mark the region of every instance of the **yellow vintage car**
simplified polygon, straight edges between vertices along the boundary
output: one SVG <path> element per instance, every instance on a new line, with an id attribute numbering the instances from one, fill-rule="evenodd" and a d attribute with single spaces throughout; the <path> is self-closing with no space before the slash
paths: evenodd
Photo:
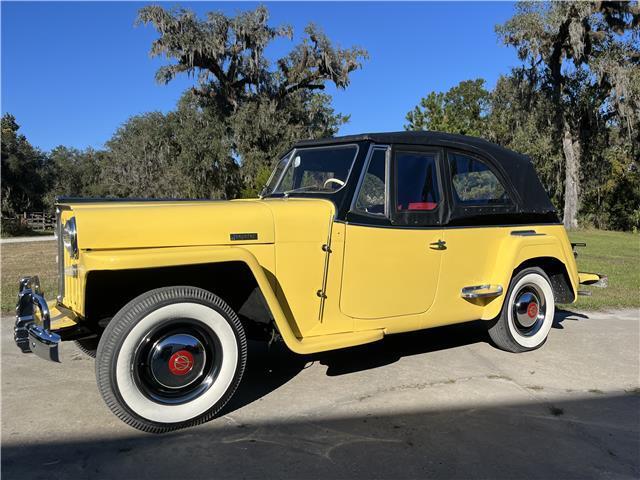
<path id="1" fill-rule="evenodd" d="M 480 139 L 434 132 L 401 132 L 349 136 L 300 142 L 280 158 L 259 199 L 223 201 L 60 199 L 57 206 L 59 283 L 56 300 L 47 302 L 36 277 L 24 277 L 20 282 L 14 340 L 22 350 L 58 362 L 60 341 L 74 341 L 87 353 L 95 357 L 98 388 L 108 407 L 125 423 L 147 432 L 164 432 L 205 422 L 214 417 L 231 397 L 242 379 L 247 357 L 247 337 L 282 342 L 295 353 L 307 354 L 374 342 L 391 334 L 483 319 L 495 346 L 516 353 L 538 348 L 545 342 L 553 321 L 556 303 L 575 302 L 580 284 L 604 284 L 606 276 L 577 272 L 573 247 L 528 158 Z"/>

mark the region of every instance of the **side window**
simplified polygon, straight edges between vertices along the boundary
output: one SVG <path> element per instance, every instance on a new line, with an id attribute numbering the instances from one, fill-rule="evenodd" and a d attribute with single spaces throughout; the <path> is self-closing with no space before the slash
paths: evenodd
<path id="1" fill-rule="evenodd" d="M 448 155 L 451 173 L 451 178 L 453 187 L 453 191 L 456 202 L 466 205 L 502 205 L 510 203 L 509 197 L 504 187 L 496 176 L 485 163 L 473 157 L 467 155 L 456 153 L 449 153 Z"/>
<path id="2" fill-rule="evenodd" d="M 413 152 L 399 152 L 395 155 L 397 178 L 397 197 L 396 208 L 398 212 L 422 212 L 435 210 L 440 202 L 440 194 L 438 186 L 436 160 L 437 154 L 432 152 L 427 153 Z"/>
<path id="3" fill-rule="evenodd" d="M 386 151 L 377 147 L 373 152 L 356 201 L 356 209 L 369 214 L 385 216 L 386 190 Z"/>

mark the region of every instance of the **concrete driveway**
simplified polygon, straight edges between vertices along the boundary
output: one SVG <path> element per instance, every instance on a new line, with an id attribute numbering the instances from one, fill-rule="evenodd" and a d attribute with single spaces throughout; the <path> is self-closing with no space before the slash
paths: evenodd
<path id="1" fill-rule="evenodd" d="M 535 352 L 516 355 L 495 350 L 488 342 L 481 322 L 391 337 L 381 343 L 303 358 L 279 349 L 269 351 L 253 345 L 244 384 L 220 418 L 199 427 L 161 436 L 142 434 L 119 422 L 104 406 L 95 386 L 93 362 L 69 344 L 64 344 L 63 364 L 56 365 L 20 353 L 11 341 L 11 318 L 2 321 L 2 479 L 103 478 L 368 478 L 636 478 L 640 477 L 639 310 L 629 310 L 601 314 L 559 313 L 547 344 Z"/>

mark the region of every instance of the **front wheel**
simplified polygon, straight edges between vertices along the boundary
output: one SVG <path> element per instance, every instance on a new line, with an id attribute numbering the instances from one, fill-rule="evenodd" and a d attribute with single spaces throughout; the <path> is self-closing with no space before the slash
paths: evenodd
<path id="1" fill-rule="evenodd" d="M 497 347 L 510 352 L 518 353 L 536 349 L 543 345 L 552 326 L 555 312 L 555 305 L 552 287 L 548 277 L 542 269 L 536 267 L 525 269 L 517 273 L 512 279 L 500 314 L 489 326 L 488 332 L 492 340 Z"/>
<path id="2" fill-rule="evenodd" d="M 98 346 L 96 361 L 96 374 L 99 390 L 104 400 L 113 413 L 126 423 L 140 430 L 155 433 L 160 433 L 204 423 L 214 417 L 233 395 L 243 375 L 247 354 L 245 334 L 238 317 L 224 301 L 212 293 L 196 287 L 180 286 L 152 290 L 131 301 L 117 313 L 105 329 Z"/>

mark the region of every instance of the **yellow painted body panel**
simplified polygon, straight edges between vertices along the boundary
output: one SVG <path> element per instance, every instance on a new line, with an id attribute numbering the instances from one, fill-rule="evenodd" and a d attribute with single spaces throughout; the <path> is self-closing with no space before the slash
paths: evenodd
<path id="1" fill-rule="evenodd" d="M 50 316 L 50 326 L 52 330 L 57 330 L 72 327 L 76 325 L 77 323 L 75 319 L 59 310 L 58 306 L 56 301 L 49 301 L 48 305 Z M 37 323 L 40 323 L 40 320 L 37 320 Z"/>
<path id="2" fill-rule="evenodd" d="M 83 316 L 84 314 L 84 297 L 86 277 L 86 272 L 83 265 L 77 260 L 72 259 L 68 251 L 63 248 L 64 264 L 65 269 L 64 276 L 64 303 L 67 307 Z M 61 221 L 63 225 L 69 219 L 74 216 L 74 212 L 69 210 L 65 210 L 61 212 Z M 71 273 L 77 268 L 75 276 Z"/>
<path id="3" fill-rule="evenodd" d="M 438 285 L 437 299 L 429 315 L 422 319 L 421 328 L 427 328 L 478 319 L 491 320 L 499 314 L 513 271 L 521 264 L 529 259 L 548 257 L 554 258 L 565 264 L 575 293 L 577 289 L 577 271 L 569 242 L 563 226 L 559 225 L 541 226 L 450 228 L 443 231 L 447 249 L 442 251 L 443 258 Z M 470 301 L 461 297 L 461 291 L 464 287 L 485 284 L 501 285 L 505 293 L 497 297 Z M 510 232 L 534 229 L 538 235 L 530 236 L 514 236 Z"/>
<path id="4" fill-rule="evenodd" d="M 334 221 L 335 211 L 332 202 L 316 199 L 279 199 L 245 201 L 94 204 L 73 204 L 61 214 L 63 222 L 72 216 L 76 217 L 81 257 L 75 262 L 65 253 L 65 268 L 77 265 L 77 276 L 65 275 L 64 305 L 83 317 L 87 274 L 92 271 L 119 270 L 238 261 L 244 262 L 252 271 L 285 343 L 296 353 L 309 353 L 345 347 L 377 340 L 385 335 L 477 319 L 492 319 L 499 313 L 505 295 L 483 300 L 466 300 L 461 297 L 462 287 L 489 284 L 501 285 L 506 293 L 514 268 L 532 258 L 551 257 L 565 264 L 575 294 L 578 283 L 578 273 L 566 233 L 561 225 L 535 226 L 423 229 L 407 229 L 364 227 Z M 257 233 L 258 239 L 233 241 L 229 238 L 232 233 Z M 430 243 L 446 240 L 446 250 L 430 249 Z M 537 235 L 513 236 L 513 230 L 535 230 Z"/>
<path id="5" fill-rule="evenodd" d="M 329 229 L 335 212 L 333 203 L 328 201 L 289 199 L 264 200 L 272 211 L 275 224 L 275 268 L 274 275 L 277 285 L 277 296 L 280 303 L 292 318 L 296 319 L 295 325 L 300 336 L 307 336 L 319 323 L 320 299 L 316 293 L 322 288 L 326 253 L 322 249 L 323 244 L 328 243 Z"/>
<path id="6" fill-rule="evenodd" d="M 599 274 L 584 272 L 579 272 L 579 283 L 582 284 L 586 284 L 593 283 L 598 281 L 602 278 Z"/>
<path id="7" fill-rule="evenodd" d="M 441 252 L 430 248 L 430 244 L 441 238 L 442 230 L 381 228 L 362 226 L 347 225 L 345 245 L 343 279 L 340 301 L 341 310 L 347 315 L 355 318 L 374 319 L 420 314 L 428 311 L 434 301 L 440 268 Z"/>
<path id="8" fill-rule="evenodd" d="M 209 245 L 226 245 L 239 243 L 230 240 L 230 233 L 258 233 L 257 240 L 246 240 L 241 243 L 274 243 L 273 220 L 270 209 L 262 202 L 238 202 L 210 201 L 206 202 L 154 202 L 99 204 L 91 203 L 74 205 L 73 209 L 76 217 L 80 250 L 121 249 L 152 247 L 163 247 Z"/>

